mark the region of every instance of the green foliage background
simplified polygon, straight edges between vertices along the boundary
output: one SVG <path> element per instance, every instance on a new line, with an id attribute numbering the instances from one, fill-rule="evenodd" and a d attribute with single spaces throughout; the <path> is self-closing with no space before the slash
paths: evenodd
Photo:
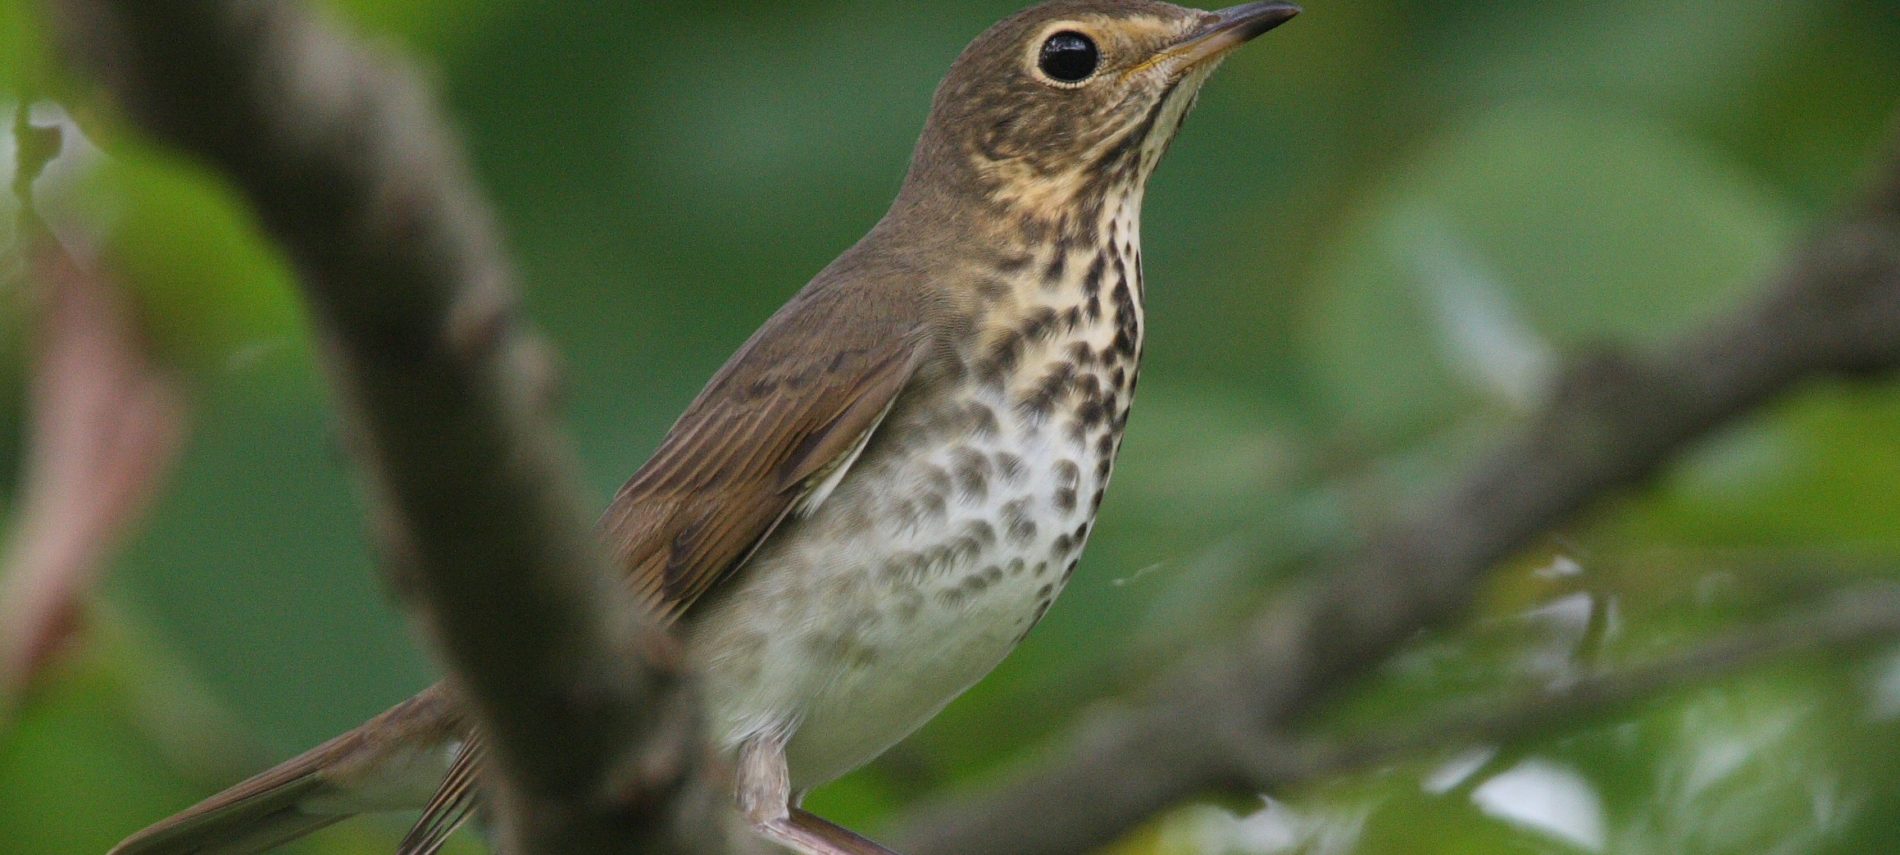
<path id="1" fill-rule="evenodd" d="M 818 811 L 870 831 L 915 797 L 995 774 L 1084 709 L 1218 638 L 1250 607 L 1405 500 L 1426 495 L 1531 406 L 1563 357 L 1596 343 L 1654 344 L 1734 304 L 1852 188 L 1900 97 L 1900 6 L 1888 0 L 1584 0 L 1503 3 L 1311 0 L 1307 14 L 1229 60 L 1152 186 L 1145 222 L 1151 333 L 1141 404 L 1083 573 L 1018 654 L 916 737 L 814 799 Z M 968 38 L 1015 7 L 1005 0 L 680 3 L 332 0 L 332 11 L 432 67 L 516 248 L 531 311 L 567 356 L 568 413 L 591 491 L 603 504 L 706 378 L 761 319 L 876 220 L 897 186 L 934 83 Z M 130 284 L 159 349 L 195 388 L 194 438 L 171 486 L 119 561 L 88 641 L 0 742 L 0 853 L 90 853 L 250 771 L 357 723 L 430 681 L 431 669 L 378 587 L 344 456 L 284 265 L 217 181 L 137 139 L 48 61 L 45 27 L 20 0 L 0 3 L 0 87 L 68 102 L 109 156 L 66 201 L 111 223 L 101 251 Z M 1183 809 L 1123 844 L 1133 853 L 1891 852 L 1900 809 L 1900 648 L 1866 658 L 1792 665 L 1664 700 L 1640 712 L 1509 751 L 1434 757 L 1249 804 Z M 1663 480 L 1557 536 L 1504 570 L 1464 628 L 1423 638 L 1319 724 L 1346 732 L 1401 724 L 1458 697 L 1532 687 L 1683 644 L 1849 582 L 1900 573 L 1900 393 L 1888 386 L 1817 389 L 1698 448 Z M 7 295 L 0 323 L 0 516 L 15 488 L 21 447 L 22 301 Z M 320 834 L 306 853 L 387 852 L 402 823 L 364 821 Z"/>

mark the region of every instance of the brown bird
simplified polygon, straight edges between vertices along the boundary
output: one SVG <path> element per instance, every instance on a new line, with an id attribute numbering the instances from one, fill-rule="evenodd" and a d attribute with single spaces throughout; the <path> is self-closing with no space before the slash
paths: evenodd
<path id="1" fill-rule="evenodd" d="M 675 626 L 702 681 L 710 739 L 734 762 L 737 806 L 764 837 L 806 855 L 888 851 L 797 808 L 804 793 L 865 763 L 908 734 L 993 668 L 1038 622 L 1073 572 L 1107 484 L 1135 391 L 1144 334 L 1139 224 L 1144 185 L 1217 63 L 1234 48 L 1297 14 L 1287 2 L 1254 2 L 1210 14 L 1151 0 L 1055 0 L 999 22 L 963 51 L 939 89 L 901 192 L 883 220 L 779 310 L 714 377 L 604 514 L 599 532 L 642 597 Z M 430 853 L 477 807 L 481 740 L 439 685 L 352 731 L 132 837 L 115 853 L 257 852 L 359 812 L 425 807 L 401 852 Z"/>

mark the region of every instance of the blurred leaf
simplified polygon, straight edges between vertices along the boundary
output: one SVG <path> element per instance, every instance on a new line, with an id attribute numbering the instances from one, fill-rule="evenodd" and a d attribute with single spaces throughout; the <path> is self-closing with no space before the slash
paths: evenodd
<path id="1" fill-rule="evenodd" d="M 28 92 L 29 87 L 43 85 L 43 76 L 50 65 L 47 46 L 41 37 L 43 28 L 39 18 L 39 9 L 29 0 L 0 0 L 0 97 L 9 99 Z M 11 164 L 6 167 L 7 174 L 11 174 Z"/>
<path id="2" fill-rule="evenodd" d="M 147 328 L 162 354 L 202 374 L 250 367 L 268 356 L 281 365 L 305 359 L 307 336 L 287 265 L 231 190 L 196 167 L 136 142 L 121 140 L 111 142 L 108 153 L 82 180 L 74 204 L 90 224 L 101 231 L 101 256 L 133 293 Z"/>
<path id="3" fill-rule="evenodd" d="M 103 852 L 126 834 L 195 799 L 192 788 L 172 758 L 157 750 L 141 711 L 127 702 L 134 682 L 159 672 L 142 670 L 148 663 L 127 648 L 95 642 L 85 654 L 67 661 L 9 730 L 0 722 L 0 810 L 7 851 L 25 853 Z"/>
<path id="4" fill-rule="evenodd" d="M 1741 426 L 1688 456 L 1677 474 L 1617 523 L 1609 536 L 1654 544 L 1790 547 L 1820 543 L 1895 559 L 1900 571 L 1900 526 L 1896 526 L 1891 504 L 1868 498 L 1888 494 L 1900 480 L 1900 391 L 1849 386 L 1817 390 L 1759 422 Z"/>
<path id="5" fill-rule="evenodd" d="M 1334 412 L 1349 425 L 1383 437 L 1417 429 L 1471 406 L 1523 407 L 1565 349 L 1597 338 L 1655 342 L 1743 296 L 1789 238 L 1789 226 L 1751 180 L 1665 127 L 1629 118 L 1529 104 L 1492 109 L 1454 131 L 1402 170 L 1329 251 L 1301 331 L 1303 344 Z"/>

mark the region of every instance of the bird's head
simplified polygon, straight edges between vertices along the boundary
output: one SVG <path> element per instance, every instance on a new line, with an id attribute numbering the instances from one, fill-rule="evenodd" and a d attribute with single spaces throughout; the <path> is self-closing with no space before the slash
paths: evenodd
<path id="1" fill-rule="evenodd" d="M 1229 51 L 1298 14 L 1298 7 L 1278 0 L 1248 3 L 1215 12 L 1198 11 L 1155 0 L 1056 0 L 1025 10 L 993 26 L 965 48 L 940 87 L 911 171 L 910 186 L 977 194 L 1016 215 L 1045 222 L 1068 221 L 1117 192 L 1137 191 L 1178 130 L 1206 78 Z"/>

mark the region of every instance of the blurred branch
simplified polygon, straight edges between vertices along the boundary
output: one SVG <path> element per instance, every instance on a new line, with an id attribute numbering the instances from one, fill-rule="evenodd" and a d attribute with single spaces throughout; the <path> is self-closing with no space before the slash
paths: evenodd
<path id="1" fill-rule="evenodd" d="M 311 305 L 368 483 L 394 586 L 424 623 L 491 742 L 487 787 L 507 852 L 534 853 L 722 851 L 725 847 L 724 801 L 705 780 L 694 706 L 673 643 L 610 573 L 591 536 L 560 436 L 542 406 L 543 352 L 518 315 L 500 240 L 462 160 L 414 74 L 393 58 L 341 37 L 295 3 L 242 0 L 51 0 L 69 48 L 93 67 L 132 117 L 157 136 L 204 159 L 232 179 L 291 257 Z"/>
<path id="2" fill-rule="evenodd" d="M 1235 642 L 1164 674 L 1148 697 L 1100 709 L 1056 741 L 1042 762 L 987 790 L 922 806 L 898 823 L 909 853 L 1049 855 L 1087 851 L 1118 839 L 1149 817 L 1184 800 L 1216 792 L 1261 792 L 1277 784 L 1256 761 L 1260 747 L 1384 660 L 1421 629 L 1446 625 L 1464 611 L 1487 570 L 1547 531 L 1662 472 L 1683 449 L 1803 386 L 1830 377 L 1887 375 L 1900 365 L 1900 143 L 1895 144 L 1863 197 L 1845 216 L 1799 249 L 1758 300 L 1655 352 L 1640 355 L 1604 350 L 1580 358 L 1557 383 L 1549 400 L 1518 435 L 1498 445 L 1449 490 L 1382 529 L 1353 554 L 1312 576 L 1316 581 L 1272 603 Z"/>
<path id="3" fill-rule="evenodd" d="M 1826 603 L 1762 625 L 1745 628 L 1649 663 L 1587 675 L 1514 698 L 1491 698 L 1427 718 L 1425 723 L 1392 733 L 1351 739 L 1338 744 L 1304 744 L 1288 739 L 1255 739 L 1257 745 L 1232 744 L 1236 761 L 1248 768 L 1257 789 L 1279 788 L 1474 744 L 1510 745 L 1597 720 L 1645 702 L 1793 657 L 1848 651 L 1900 640 L 1900 590 L 1883 587 L 1835 594 Z"/>
<path id="4" fill-rule="evenodd" d="M 123 296 L 99 271 L 87 268 L 64 249 L 39 218 L 32 196 L 33 182 L 61 149 L 61 125 L 36 125 L 27 118 L 29 105 L 19 104 L 13 125 L 20 155 L 13 190 L 19 201 L 17 240 L 36 330 L 30 382 L 30 437 L 21 497 L 0 552 L 0 723 L 77 631 L 88 599 L 103 576 L 112 548 L 149 502 L 181 448 L 186 428 L 186 401 L 178 382 L 154 363 Z"/>

